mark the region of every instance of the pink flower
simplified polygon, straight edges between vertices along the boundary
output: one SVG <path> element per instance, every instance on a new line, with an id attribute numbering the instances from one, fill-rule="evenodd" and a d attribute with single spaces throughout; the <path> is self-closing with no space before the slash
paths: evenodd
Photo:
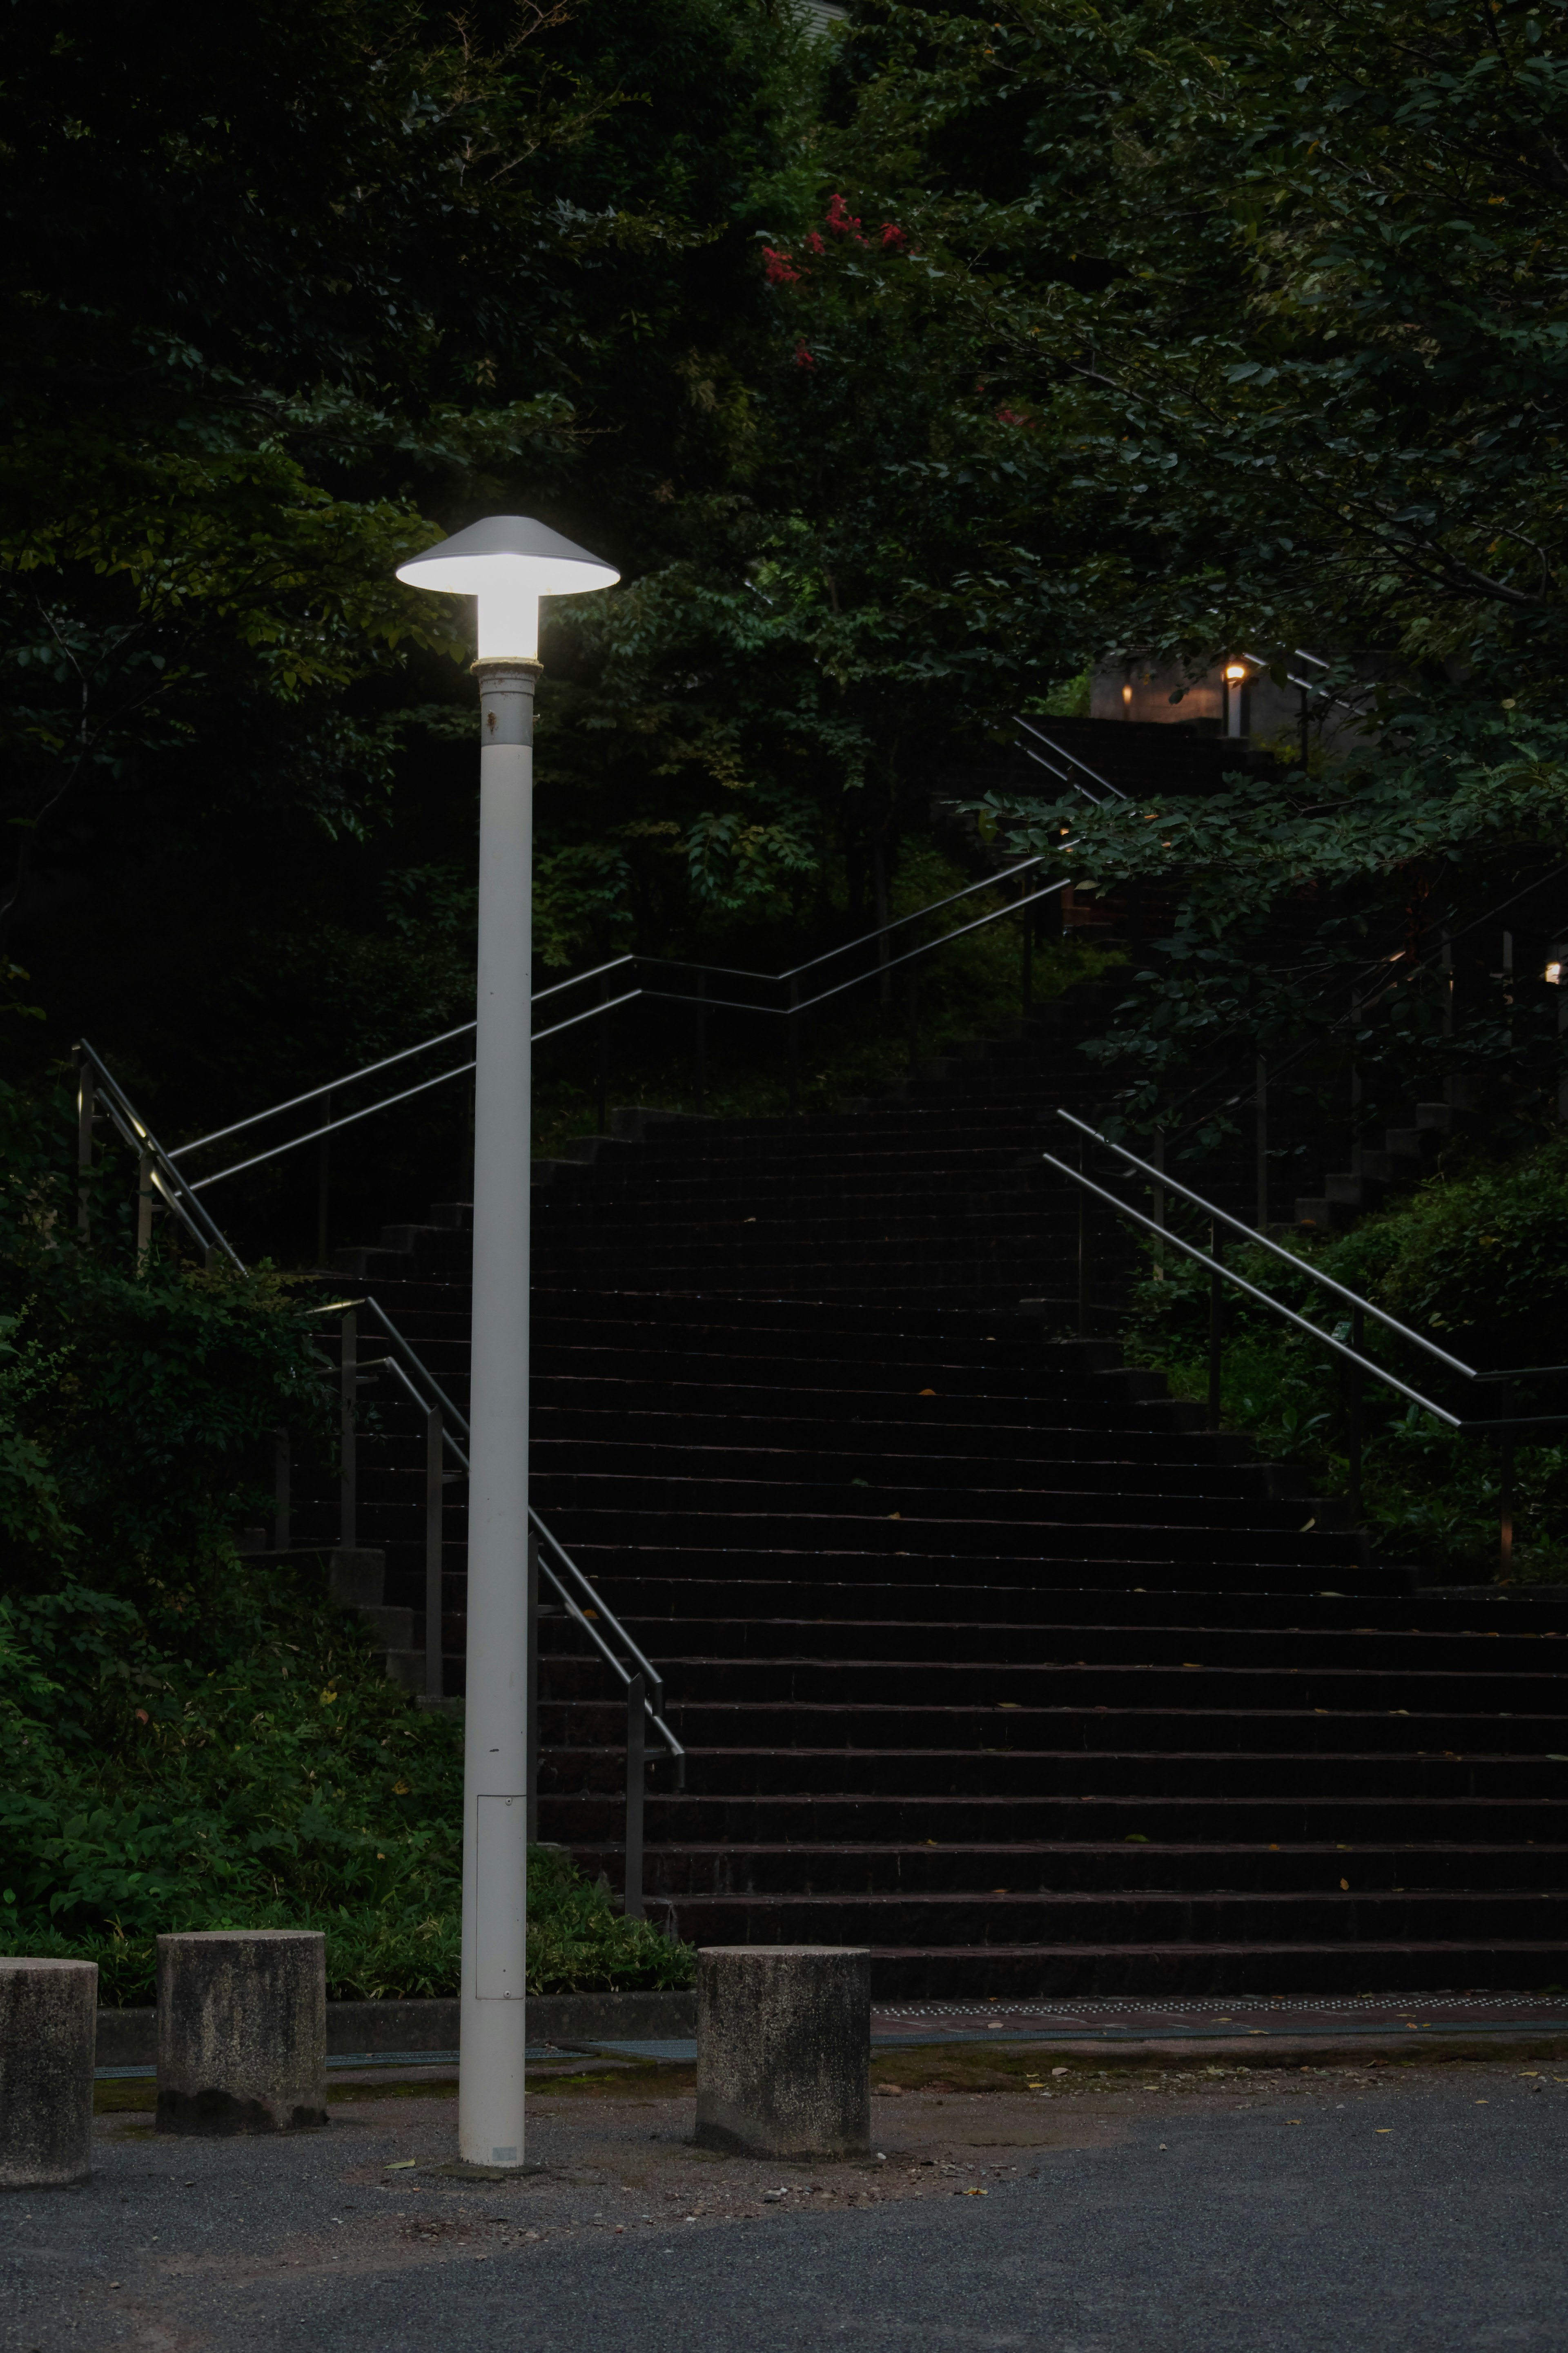
<path id="1" fill-rule="evenodd" d="M 908 244 L 908 233 L 900 226 L 885 221 L 881 227 L 881 243 L 884 249 L 889 248 L 900 249 Z"/>
<path id="2" fill-rule="evenodd" d="M 858 242 L 866 242 L 860 235 L 861 223 L 858 217 L 848 215 L 845 200 L 841 195 L 836 194 L 830 197 L 826 218 L 828 227 L 837 234 L 853 234 Z"/>
<path id="3" fill-rule="evenodd" d="M 797 341 L 795 352 L 795 363 L 799 368 L 814 369 L 817 364 L 802 338 Z"/>
<path id="4" fill-rule="evenodd" d="M 817 254 L 823 253 L 826 248 L 820 233 L 814 229 L 807 234 L 805 241 L 809 250 Z"/>
<path id="5" fill-rule="evenodd" d="M 1009 406 L 1002 406 L 995 412 L 997 421 L 1013 426 L 1026 426 L 1029 420 L 1013 410 Z"/>
<path id="6" fill-rule="evenodd" d="M 763 247 L 765 274 L 769 283 L 779 285 L 798 282 L 803 273 L 793 266 L 791 256 L 769 247 Z"/>

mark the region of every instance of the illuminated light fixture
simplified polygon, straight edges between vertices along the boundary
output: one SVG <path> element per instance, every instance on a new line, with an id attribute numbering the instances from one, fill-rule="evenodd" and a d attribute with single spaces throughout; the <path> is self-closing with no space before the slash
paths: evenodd
<path id="1" fill-rule="evenodd" d="M 1233 660 L 1225 667 L 1224 675 L 1228 683 L 1234 684 L 1245 682 L 1248 675 L 1247 666 L 1243 663 Z"/>
<path id="2" fill-rule="evenodd" d="M 1133 699 L 1133 689 L 1130 683 L 1124 683 L 1121 689 L 1121 698 L 1124 705 L 1131 705 Z"/>
<path id="3" fill-rule="evenodd" d="M 537 658 L 539 597 L 576 594 L 615 586 L 620 575 L 615 568 L 532 518 L 493 515 L 441 542 L 397 568 L 397 579 L 412 586 L 477 597 L 478 603 L 478 654 L 479 660 Z"/>
<path id="4" fill-rule="evenodd" d="M 1558 949 L 1552 952 L 1550 959 L 1544 966 L 1543 978 L 1546 983 L 1552 986 L 1561 986 L 1563 981 L 1563 962 L 1568 959 L 1568 951 Z"/>

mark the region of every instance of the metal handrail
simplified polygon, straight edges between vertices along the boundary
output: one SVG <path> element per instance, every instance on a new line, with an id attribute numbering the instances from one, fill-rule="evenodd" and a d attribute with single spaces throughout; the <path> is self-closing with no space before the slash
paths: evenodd
<path id="1" fill-rule="evenodd" d="M 1325 1038 L 1365 1017 L 1400 981 L 1437 966 L 1442 956 L 1475 930 L 1491 923 L 1536 892 L 1568 875 L 1567 860 L 1456 930 L 1448 933 L 1436 948 L 1418 956 L 1403 948 L 1378 957 L 1350 976 L 1353 1011 L 1338 1015 L 1324 1030 L 1306 1039 L 1269 1069 L 1269 1083 L 1274 1083 L 1305 1056 L 1320 1050 Z M 1255 1100 L 1258 1089 L 1244 1086 L 1216 1107 L 1228 1111 Z M 1195 1082 L 1171 1108 L 1182 1109 L 1208 1086 L 1225 1082 L 1212 1076 Z M 1213 1113 L 1200 1113 L 1181 1129 L 1167 1131 L 1170 1141 L 1178 1141 Z M 1388 976 L 1380 993 L 1363 996 L 1361 991 L 1371 988 L 1385 972 Z M 1342 972 L 1331 986 L 1336 991 L 1343 988 L 1346 977 Z M 1321 1004 L 1330 992 L 1325 988 L 1310 1003 Z M 1428 923 L 1422 931 L 1438 927 Z"/>
<path id="2" fill-rule="evenodd" d="M 781 984 L 834 959 L 984 890 L 987 890 L 1046 862 L 1042 852 L 900 916 L 788 969 L 770 976 L 747 968 L 716 966 L 677 958 L 636 957 L 638 962 L 738 978 Z"/>
<path id="3" fill-rule="evenodd" d="M 94 1092 L 104 1100 L 111 1121 L 123 1142 L 149 1164 L 149 1175 L 169 1208 L 204 1253 L 215 1249 L 221 1250 L 242 1275 L 249 1271 L 195 1193 L 101 1058 L 84 1038 L 77 1041 L 75 1051 L 90 1064 L 94 1076 Z"/>
<path id="4" fill-rule="evenodd" d="M 1226 1281 L 1282 1320 L 1293 1324 L 1362 1372 L 1369 1374 L 1458 1433 L 1509 1431 L 1531 1426 L 1562 1426 L 1568 1422 L 1568 1412 L 1554 1415 L 1507 1416 L 1483 1421 L 1457 1415 L 1408 1386 L 1385 1368 L 1250 1282 L 1226 1264 L 1094 1182 L 1084 1171 L 1046 1151 L 1041 1158 L 1083 1190 L 1208 1270 L 1212 1277 Z M 1058 1106 L 1058 1116 L 1089 1138 L 1129 1162 L 1153 1183 L 1178 1193 L 1217 1225 L 1229 1227 L 1253 1246 L 1262 1246 L 1356 1311 L 1422 1347 L 1457 1372 L 1471 1379 L 1514 1379 L 1561 1372 L 1563 1366 L 1525 1366 L 1489 1376 L 1455 1358 L 1294 1254 L 1247 1227 L 1215 1204 L 1173 1180 Z"/>
<path id="5" fill-rule="evenodd" d="M 473 1071 L 477 1068 L 476 1060 L 472 1060 L 440 1073 L 396 1094 L 329 1122 L 315 1129 L 291 1138 L 246 1160 L 193 1182 L 187 1189 L 192 1194 L 279 1156 L 290 1150 L 317 1140 L 424 1092 L 454 1078 Z M 602 1016 L 647 992 L 634 988 L 616 997 L 605 1000 L 543 1030 L 532 1032 L 531 1043 L 537 1043 L 588 1019 Z M 253 1125 L 273 1114 L 265 1113 L 254 1115 L 240 1125 Z M 333 1087 L 314 1090 L 317 1094 L 332 1092 Z M 463 1026 L 467 1031 L 477 1028 L 477 1022 Z M 440 1039 L 426 1041 L 426 1046 L 443 1042 Z M 406 1049 L 407 1054 L 416 1053 L 424 1048 Z M 346 1084 L 347 1081 L 334 1082 L 333 1086 Z M 308 1100 L 300 1096 L 296 1102 Z M 447 1037 L 460 1033 L 448 1032 Z"/>
<path id="6" fill-rule="evenodd" d="M 791 1020 L 867 980 L 893 970 L 930 954 L 952 941 L 1017 913 L 1016 902 L 993 911 L 969 923 L 953 927 L 935 941 L 924 943 L 868 971 L 793 1005 L 781 1007 L 752 1005 L 667 990 L 643 988 L 635 993 L 658 1001 L 701 1005 L 710 1009 L 737 1010 Z M 1071 877 L 1066 877 L 1031 895 L 1047 898 L 1053 892 L 1070 887 Z"/>
<path id="7" fill-rule="evenodd" d="M 1226 1226 L 1252 1245 L 1262 1248 L 1351 1306 L 1355 1307 L 1468 1380 L 1480 1377 L 1477 1370 L 1342 1285 L 1281 1244 L 1232 1216 L 1064 1109 L 1058 1108 L 1057 1116 L 1085 1136 L 1117 1155 L 1165 1190 L 1179 1195 L 1215 1222 Z"/>
<path id="8" fill-rule="evenodd" d="M 595 1612 L 635 1662 L 628 1671 L 541 1550 L 540 1567 L 567 1610 L 628 1689 L 635 1674 L 641 1673 L 648 1689 L 644 1709 L 677 1766 L 679 1786 L 683 1786 L 685 1750 L 663 1718 L 664 1683 L 662 1676 L 605 1603 L 598 1590 L 531 1504 L 529 1521 L 542 1547 L 547 1546 Z M 425 1385 L 429 1395 L 422 1395 L 408 1373 L 392 1357 L 383 1359 L 423 1411 L 430 1411 L 430 1397 L 436 1398 L 442 1411 L 442 1439 L 466 1475 L 470 1470 L 469 1457 L 454 1432 L 454 1424 L 465 1440 L 471 1438 L 471 1426 L 395 1322 L 373 1296 L 356 1302 L 369 1309 Z"/>
<path id="9" fill-rule="evenodd" d="M 1317 1340 L 1347 1363 L 1372 1374 L 1412 1402 L 1426 1409 L 1451 1429 L 1461 1431 L 1467 1426 L 1460 1419 L 1420 1394 L 1374 1363 L 1247 1281 L 1227 1265 L 1130 1206 L 1077 1169 L 1047 1152 L 1041 1158 L 1088 1193 L 1195 1261 Z"/>
<path id="10" fill-rule="evenodd" d="M 1119 800 L 1127 801 L 1131 797 L 1090 767 L 1030 722 L 1020 715 L 1016 717 L 1015 723 L 1032 734 L 1059 758 L 1064 759 Z M 1047 763 L 1039 760 L 1038 755 L 1029 752 L 1029 746 L 1021 746 L 1029 756 L 1036 759 L 1037 764 L 1049 766 Z M 1062 779 L 1072 784 L 1081 794 L 1084 788 L 1074 778 Z"/>
<path id="11" fill-rule="evenodd" d="M 1287 681 L 1310 696 L 1315 696 L 1321 702 L 1328 702 L 1355 716 L 1362 715 L 1358 707 L 1317 683 L 1296 676 L 1287 670 Z M 1254 663 L 1266 672 L 1271 668 L 1270 660 L 1242 648 L 1242 658 Z M 1327 662 L 1298 648 L 1294 650 L 1296 657 L 1325 670 L 1331 667 Z"/>
<path id="12" fill-rule="evenodd" d="M 302 1104 L 327 1095 L 458 1037 L 469 1034 L 479 1026 L 475 1018 L 373 1063 L 271 1106 L 222 1129 L 192 1140 L 174 1148 L 167 1156 L 173 1162 L 184 1155 L 234 1134 Z M 635 960 L 631 954 L 627 954 L 532 994 L 531 1003 L 537 1004 L 563 990 L 622 966 Z M 406 1098 L 399 1096 L 389 1099 L 392 1103 Z M 552 1029 L 535 1036 L 555 1035 Z M 465 1071 L 473 1067 L 471 1063 L 461 1067 Z M 442 1075 L 449 1076 L 461 1074 L 455 1071 Z M 313 1132 L 319 1134 L 326 1130 Z"/>
<path id="13" fill-rule="evenodd" d="M 846 991 L 934 954 L 952 941 L 1017 914 L 1021 902 L 1012 902 L 791 1005 L 768 1005 L 639 984 L 532 1034 L 535 1044 L 588 1021 L 599 1019 L 637 998 L 756 1015 L 792 1022 Z M 653 969 L 753 981 L 766 987 L 793 984 L 801 975 L 915 921 L 1045 864 L 1044 853 L 1017 863 L 791 969 L 773 975 L 630 953 L 533 994 L 532 1004 L 631 964 Z M 209 1175 L 178 1181 L 188 1197 L 378 1113 L 476 1069 L 472 1059 L 388 1097 L 332 1119 Z M 471 1031 L 478 1024 L 469 1022 L 290 1099 L 162 1155 L 174 1175 L 176 1157 L 353 1084 L 356 1081 Z M 1071 886 L 1068 875 L 1026 897 L 1046 897 Z"/>

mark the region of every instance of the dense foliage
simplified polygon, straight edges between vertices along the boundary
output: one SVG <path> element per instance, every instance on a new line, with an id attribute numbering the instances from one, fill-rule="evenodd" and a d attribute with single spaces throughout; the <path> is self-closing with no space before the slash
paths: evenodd
<path id="1" fill-rule="evenodd" d="M 461 1749 L 454 1726 L 420 1715 L 384 1676 L 361 1631 L 299 1572 L 251 1572 L 231 1555 L 197 1578 L 145 1580 L 139 1599 L 68 1583 L 51 1592 L 0 1601 L 0 1948 L 80 1954 L 98 1962 L 106 2001 L 151 2000 L 157 1932 L 184 1928 L 288 1926 L 324 1930 L 331 1995 L 368 1999 L 456 1992 L 458 1972 Z M 534 1849 L 530 1859 L 529 1987 L 537 1992 L 684 1984 L 691 1956 L 645 1922 L 628 1921 L 555 1850 Z"/>
<path id="2" fill-rule="evenodd" d="M 1135 0 L 1107 9 L 1053 0 L 942 13 L 868 0 L 842 52 L 826 152 L 837 175 L 768 258 L 775 299 L 800 342 L 803 470 L 842 640 L 871 637 L 973 717 L 999 722 L 1089 660 L 1122 660 L 1192 676 L 1244 648 L 1278 676 L 1315 679 L 1303 729 L 1273 746 L 1276 766 L 1200 807 L 988 797 L 990 819 L 1037 845 L 1069 837 L 1086 881 L 1176 887 L 1169 986 L 1133 999 L 1112 1048 L 1142 1058 L 1152 1095 L 1222 1030 L 1241 1045 L 1277 1040 L 1308 983 L 1345 990 L 1357 962 L 1506 897 L 1521 872 L 1558 864 L 1568 843 L 1562 779 L 1563 385 L 1568 286 L 1561 267 L 1568 53 L 1560 5 L 1328 5 L 1262 16 L 1228 0 Z M 1285 960 L 1264 929 L 1271 911 L 1308 901 L 1323 920 Z"/>
<path id="3" fill-rule="evenodd" d="M 322 1563 L 251 1563 L 235 1553 L 234 1529 L 255 1507 L 250 1474 L 259 1440 L 284 1419 L 301 1434 L 326 1423 L 330 1400 L 304 1310 L 275 1275 L 195 1271 L 154 1259 L 137 1268 L 111 1200 L 95 1199 L 93 1239 L 79 1235 L 67 1105 L 0 1092 L 0 1942 L 34 1951 L 79 1950 L 100 1961 L 109 1999 L 150 1999 L 155 1933 L 183 1926 L 317 1925 L 327 1929 L 331 1990 L 366 1995 L 452 1991 L 457 1982 L 462 1755 L 452 1725 L 422 1715 L 384 1677 L 361 1627 L 327 1599 Z M 536 1855 L 529 1978 L 538 1989 L 682 1982 L 689 1957 L 580 1882 L 564 1857 Z"/>

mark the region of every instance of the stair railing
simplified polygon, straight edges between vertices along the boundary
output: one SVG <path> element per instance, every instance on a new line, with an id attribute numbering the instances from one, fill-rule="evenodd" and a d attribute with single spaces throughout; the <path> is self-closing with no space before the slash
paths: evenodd
<path id="1" fill-rule="evenodd" d="M 247 1269 L 176 1166 L 177 1155 L 164 1150 L 121 1086 L 85 1039 L 75 1046 L 78 1083 L 79 1227 L 85 1234 L 90 1227 L 93 1128 L 97 1120 L 105 1116 L 137 1159 L 137 1259 L 141 1263 L 150 1248 L 153 1216 L 160 1208 L 172 1212 L 207 1261 L 216 1250 L 227 1257 L 240 1273 Z"/>
<path id="2" fill-rule="evenodd" d="M 444 1492 L 447 1452 L 468 1475 L 469 1423 L 377 1300 L 367 1298 L 327 1303 L 310 1313 L 340 1314 L 342 1449 L 340 1537 L 342 1549 L 357 1549 L 357 1389 L 367 1374 L 384 1367 L 397 1380 L 426 1419 L 426 1684 L 427 1697 L 443 1696 Z M 646 1916 L 642 1830 L 646 1778 L 646 1724 L 650 1722 L 674 1764 L 677 1788 L 685 1788 L 686 1752 L 666 1722 L 663 1679 L 538 1512 L 529 1506 L 528 1719 L 533 1749 L 529 1777 L 530 1836 L 537 1831 L 537 1633 L 541 1577 L 626 1690 L 626 1912 L 629 1916 Z M 83 1041 L 79 1047 L 79 1166 L 83 1174 L 79 1217 L 84 1231 L 89 1227 L 91 1130 L 100 1100 L 121 1137 L 138 1154 L 138 1257 L 150 1249 L 153 1209 L 160 1204 L 174 1213 L 206 1259 L 220 1251 L 243 1274 L 245 1265 L 96 1052 Z M 290 1550 L 292 1461 L 289 1433 L 280 1429 L 273 1433 L 275 1547 Z M 360 1306 L 368 1308 L 398 1354 L 366 1359 L 359 1354 L 356 1315 Z"/>
<path id="3" fill-rule="evenodd" d="M 690 1007 L 695 1016 L 699 1112 L 704 1107 L 707 1021 L 718 1010 L 784 1023 L 792 1113 L 799 1109 L 800 1026 L 808 1015 L 853 989 L 907 967 L 911 1076 L 918 1066 L 918 967 L 955 941 L 1016 917 L 1023 923 L 1021 996 L 1025 1011 L 1032 1005 L 1034 932 L 1038 901 L 1071 887 L 1069 876 L 1041 886 L 1022 878 L 1037 876 L 1046 858 L 1032 856 L 783 971 L 773 974 L 627 953 L 534 993 L 534 1007 L 593 981 L 601 984 L 597 1001 L 533 1031 L 535 1044 L 590 1022 L 600 1022 L 605 1039 L 610 1014 L 638 998 Z M 172 1148 L 151 1146 L 158 1187 L 191 1225 L 198 1195 L 229 1179 L 472 1072 L 471 1057 L 352 1112 L 333 1113 L 330 1099 L 360 1082 L 475 1032 L 471 1020 Z M 202 1151 L 317 1101 L 325 1103 L 329 1116 L 280 1142 L 193 1179 L 179 1165 Z M 973 896 L 1016 881 L 1016 898 L 896 955 L 885 952 L 892 934 Z M 878 959 L 844 980 L 802 994 L 809 976 L 838 959 L 871 946 Z M 607 1124 L 607 1067 L 600 1055 L 600 1129 Z M 779 990 L 784 1001 L 773 1005 L 729 986 L 739 983 L 754 991 Z M 103 1062 L 84 1041 L 78 1050 L 102 1072 Z M 688 980 L 688 987 L 664 985 L 663 976 Z M 630 985 L 613 987 L 615 974 Z"/>
<path id="4" fill-rule="evenodd" d="M 1041 1159 L 1079 1187 L 1079 1331 L 1089 1337 L 1091 1279 L 1088 1200 L 1092 1198 L 1207 1270 L 1210 1275 L 1207 1427 L 1220 1429 L 1224 1336 L 1223 1286 L 1227 1283 L 1281 1322 L 1305 1333 L 1351 1368 L 1348 1400 L 1349 1486 L 1352 1514 L 1362 1511 L 1363 1381 L 1371 1377 L 1460 1436 L 1497 1439 L 1501 1455 L 1500 1559 L 1503 1576 L 1511 1571 L 1514 1451 L 1521 1430 L 1568 1427 L 1568 1413 L 1520 1415 L 1510 1411 L 1514 1382 L 1568 1374 L 1568 1365 L 1480 1369 L 1458 1357 L 1269 1237 L 1252 1228 L 1062 1107 L 1056 1115 L 1079 1136 L 1078 1166 L 1045 1151 Z M 1413 1345 L 1463 1380 L 1502 1386 L 1505 1409 L 1503 1416 L 1485 1419 L 1459 1415 L 1416 1389 L 1363 1351 L 1368 1319 Z M 1232 1235 L 1281 1261 L 1324 1295 L 1350 1310 L 1352 1341 L 1349 1345 L 1244 1278 L 1223 1259 L 1223 1236 Z M 1209 1220 L 1210 1247 L 1207 1252 L 1157 1219 L 1146 1216 L 1089 1176 L 1082 1162 L 1090 1144 L 1114 1155 L 1163 1195 L 1174 1194 Z"/>
<path id="5" fill-rule="evenodd" d="M 1131 796 L 1097 772 L 1027 719 L 1018 715 L 1014 722 L 1047 748 L 1047 756 L 1026 744 L 1018 746 L 1034 764 L 1043 766 L 1057 781 L 1070 786 L 1098 808 L 1109 806 L 1107 798 L 1126 803 Z M 1065 768 L 1057 765 L 1058 761 L 1069 764 Z M 1101 788 L 1098 794 L 1090 786 Z"/>
<path id="6" fill-rule="evenodd" d="M 1349 1008 L 1277 1060 L 1257 1052 L 1255 1044 L 1247 1050 L 1255 1065 L 1250 1087 L 1233 1071 L 1200 1079 L 1170 1106 L 1162 1131 L 1166 1146 L 1194 1132 L 1208 1117 L 1250 1105 L 1255 1111 L 1258 1139 L 1259 1227 L 1267 1222 L 1267 1147 L 1268 1092 L 1290 1069 L 1342 1031 L 1354 1032 L 1376 1008 L 1426 973 L 1453 969 L 1454 951 L 1462 940 L 1509 914 L 1522 902 L 1568 876 L 1568 862 L 1563 862 L 1459 927 L 1439 918 L 1422 927 L 1422 934 L 1437 931 L 1439 943 L 1426 954 L 1415 955 L 1406 945 L 1359 967 L 1348 967 L 1297 1011 L 1309 1011 L 1349 987 Z M 1177 1128 L 1169 1122 L 1207 1091 L 1229 1083 L 1236 1091 L 1210 1109 L 1192 1114 Z M 1233 1034 L 1239 1040 L 1246 1033 L 1239 1024 Z"/>
<path id="7" fill-rule="evenodd" d="M 541 1514 L 530 1505 L 527 1691 L 530 1750 L 528 1784 L 529 1837 L 538 1836 L 538 1630 L 541 1581 L 556 1596 L 554 1605 L 578 1627 L 625 1689 L 626 1719 L 626 1855 L 625 1913 L 631 1917 L 646 1917 L 643 1824 L 646 1785 L 647 1727 L 650 1725 L 673 1763 L 676 1788 L 685 1788 L 686 1751 L 665 1720 L 666 1695 L 663 1678 Z M 426 1691 L 430 1698 L 443 1697 L 442 1639 L 444 1550 L 442 1504 L 447 1454 L 468 1476 L 469 1423 L 406 1337 L 374 1296 L 339 1304 L 345 1309 L 345 1348 L 353 1344 L 347 1328 L 357 1307 L 368 1308 L 396 1352 L 376 1361 L 397 1380 L 424 1418 L 426 1446 Z"/>

